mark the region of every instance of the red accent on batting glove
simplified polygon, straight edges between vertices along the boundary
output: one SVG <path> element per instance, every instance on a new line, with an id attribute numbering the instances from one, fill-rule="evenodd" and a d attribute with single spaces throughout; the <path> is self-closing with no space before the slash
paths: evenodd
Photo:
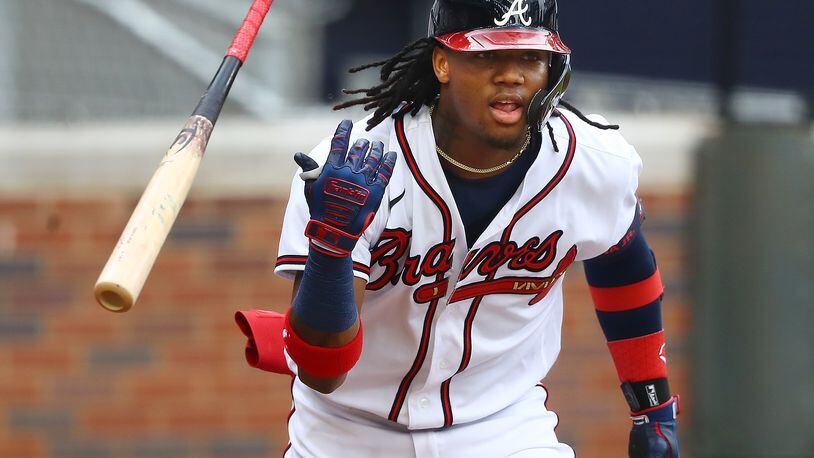
<path id="1" fill-rule="evenodd" d="M 346 257 L 350 255 L 361 234 L 352 235 L 323 222 L 312 219 L 308 223 L 305 230 L 305 234 L 310 240 L 312 246 L 325 254 L 335 257 Z"/>
<path id="2" fill-rule="evenodd" d="M 608 342 L 608 346 L 614 361 L 620 381 L 627 381 L 634 382 L 667 377 L 666 357 L 664 352 L 665 344 L 664 330 L 652 334 L 640 337 Z"/>
<path id="3" fill-rule="evenodd" d="M 658 406 L 630 413 L 630 417 L 634 422 L 645 423 L 649 423 L 652 421 L 662 421 L 675 420 L 681 412 L 681 398 L 679 395 L 675 395 L 668 401 Z M 647 414 L 652 414 L 652 418 Z M 669 406 L 669 410 L 665 408 Z"/>
<path id="4" fill-rule="evenodd" d="M 341 347 L 330 348 L 311 345 L 298 336 L 291 326 L 290 317 L 291 309 L 285 314 L 285 331 L 283 335 L 283 341 L 289 355 L 297 364 L 299 368 L 311 375 L 321 378 L 336 378 L 350 371 L 359 359 L 361 355 L 363 344 L 363 330 L 361 320 L 357 334 L 352 341 Z"/>
<path id="5" fill-rule="evenodd" d="M 633 309 L 644 306 L 658 299 L 662 296 L 664 290 L 658 267 L 650 277 L 633 284 L 623 286 L 611 287 L 589 287 L 596 309 L 605 312 L 618 312 Z"/>
<path id="6" fill-rule="evenodd" d="M 252 367 L 275 373 L 293 376 L 294 375 L 288 367 L 284 352 L 283 332 L 285 325 L 285 316 L 280 313 L 253 309 L 248 311 L 239 311 L 235 313 L 235 320 L 241 331 L 248 339 L 246 344 L 245 355 L 248 364 Z"/>

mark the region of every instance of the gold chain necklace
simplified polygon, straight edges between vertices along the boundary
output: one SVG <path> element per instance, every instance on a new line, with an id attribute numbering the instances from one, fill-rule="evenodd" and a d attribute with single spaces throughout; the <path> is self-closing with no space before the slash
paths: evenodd
<path id="1" fill-rule="evenodd" d="M 468 172 L 478 174 L 489 174 L 503 169 L 514 163 L 523 153 L 530 144 L 531 136 L 529 129 L 527 127 L 526 131 L 526 135 L 524 143 L 519 152 L 507 162 L 488 168 L 481 169 L 472 167 L 461 163 L 457 161 L 445 153 L 440 147 L 436 145 L 436 151 L 438 155 L 453 165 Z M 432 118 L 436 106 L 434 103 L 430 108 L 430 117 Z"/>

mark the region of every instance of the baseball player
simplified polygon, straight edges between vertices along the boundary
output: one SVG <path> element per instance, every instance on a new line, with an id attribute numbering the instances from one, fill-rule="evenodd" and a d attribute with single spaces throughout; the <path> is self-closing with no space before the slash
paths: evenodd
<path id="1" fill-rule="evenodd" d="M 556 0 L 436 0 L 431 12 L 428 37 L 412 43 L 391 59 L 351 70 L 380 67 L 381 85 L 347 93 L 363 95 L 338 107 L 361 105 L 374 113 L 357 124 L 345 121 L 309 154 L 294 156 L 302 170 L 294 179 L 279 246 L 276 273 L 294 280 L 292 307 L 283 315 L 255 310 L 236 314 L 238 323 L 249 338 L 246 353 L 251 366 L 294 375 L 287 457 L 574 457 L 574 451 L 556 438 L 557 415 L 546 408 L 547 390 L 540 384 L 559 353 L 563 307 L 562 278 L 572 262 L 583 261 L 595 306 L 633 418 L 628 454 L 635 457 L 679 457 L 675 425 L 677 400 L 668 387 L 661 313 L 662 286 L 656 263 L 641 230 L 643 213 L 635 193 L 642 162 L 634 149 L 601 116 L 586 116 L 562 100 L 570 79 L 570 50 L 559 37 Z"/>

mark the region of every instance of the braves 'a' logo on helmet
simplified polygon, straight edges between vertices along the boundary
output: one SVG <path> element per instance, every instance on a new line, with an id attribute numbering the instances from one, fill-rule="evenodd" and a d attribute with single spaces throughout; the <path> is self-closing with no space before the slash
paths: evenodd
<path id="1" fill-rule="evenodd" d="M 525 0 L 514 0 L 509 10 L 504 13 L 501 18 L 495 18 L 494 23 L 498 26 L 504 26 L 510 24 L 522 25 L 527 27 L 531 25 L 533 19 L 525 16 L 529 9 L 529 5 L 525 4 Z"/>

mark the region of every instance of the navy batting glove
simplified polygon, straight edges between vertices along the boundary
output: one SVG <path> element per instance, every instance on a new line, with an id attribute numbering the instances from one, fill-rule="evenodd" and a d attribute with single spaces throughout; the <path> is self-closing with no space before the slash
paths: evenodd
<path id="1" fill-rule="evenodd" d="M 671 401 L 660 407 L 632 417 L 633 423 L 629 438 L 629 457 L 634 458 L 679 458 L 679 450 L 676 432 L 676 417 L 678 409 L 678 400 L 674 397 Z"/>
<path id="2" fill-rule="evenodd" d="M 312 247 L 326 254 L 337 257 L 349 256 L 361 234 L 373 220 L 396 163 L 396 152 L 383 153 L 384 146 L 382 142 L 376 141 L 371 145 L 366 139 L 360 139 L 349 149 L 349 140 L 353 125 L 351 121 L 345 120 L 338 125 L 326 163 L 321 167 L 310 157 L 302 153 L 295 154 L 294 160 L 304 171 L 299 175 L 305 182 L 305 194 L 311 217 L 304 234 L 310 239 Z"/>

